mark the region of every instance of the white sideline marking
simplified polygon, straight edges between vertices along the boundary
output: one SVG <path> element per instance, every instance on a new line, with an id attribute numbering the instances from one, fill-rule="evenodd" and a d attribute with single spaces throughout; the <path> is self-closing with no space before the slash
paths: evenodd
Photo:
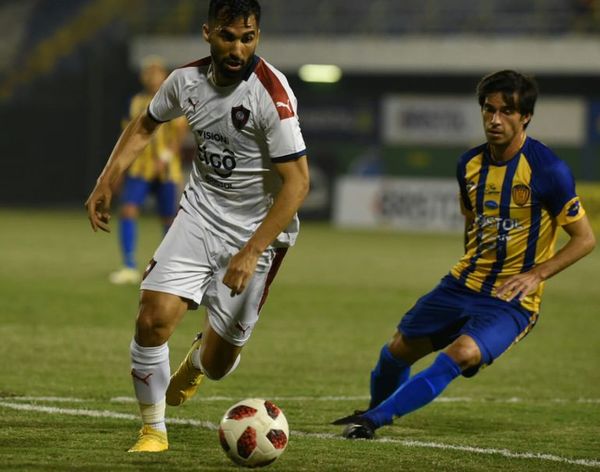
<path id="1" fill-rule="evenodd" d="M 89 402 L 89 400 L 78 398 L 68 397 L 46 396 L 16 396 L 12 397 L 0 397 L 0 400 L 7 400 L 26 401 L 37 402 L 35 401 L 44 402 L 55 402 L 72 403 L 76 403 Z"/>
<path id="2" fill-rule="evenodd" d="M 268 396 L 268 399 L 272 401 L 362 401 L 369 400 L 369 396 Z M 198 396 L 194 397 L 194 401 L 204 402 L 225 401 L 231 401 L 236 402 L 241 399 L 228 396 Z M 109 402 L 118 403 L 137 403 L 137 399 L 134 397 L 125 397 L 121 396 L 111 398 Z M 263 398 L 259 394 L 257 398 Z"/>
<path id="3" fill-rule="evenodd" d="M 468 452 L 477 454 L 496 455 L 508 458 L 525 459 L 532 459 L 555 462 L 573 465 L 579 465 L 589 467 L 600 468 L 600 460 L 588 459 L 571 459 L 551 454 L 528 452 L 514 452 L 506 449 L 483 448 L 468 446 L 463 446 L 423 441 L 403 440 L 388 438 L 383 438 L 376 441 L 401 445 L 406 447 L 419 448 L 430 448 Z M 139 421 L 139 415 L 115 412 L 106 410 L 94 410 L 62 408 L 0 401 L 0 407 L 24 411 L 33 411 L 51 414 L 107 418 Z M 170 418 L 165 421 L 170 424 L 190 425 L 216 431 L 217 425 L 212 422 L 181 418 Z M 329 433 L 311 433 L 296 431 L 290 433 L 295 436 L 324 439 L 343 440 L 340 436 Z"/>
<path id="4" fill-rule="evenodd" d="M 433 401 L 439 403 L 498 403 L 502 404 L 506 403 L 510 404 L 515 403 L 531 403 L 531 399 L 524 399 L 519 397 L 497 398 L 448 397 L 438 397 Z M 274 401 L 368 401 L 370 396 L 361 396 L 270 396 L 264 397 Z M 45 396 L 19 396 L 1 397 L 0 395 L 0 400 L 19 401 L 42 402 L 81 403 L 88 403 L 92 401 L 103 401 L 103 399 L 85 399 L 69 397 Z M 536 399 L 534 403 L 587 404 L 600 404 L 600 398 L 582 398 L 574 399 L 553 398 L 549 399 Z M 196 402 L 208 402 L 225 401 L 236 402 L 240 400 L 240 397 L 222 396 L 196 396 L 193 401 Z M 125 396 L 111 397 L 109 402 L 116 403 L 137 403 L 136 397 Z"/>
<path id="5" fill-rule="evenodd" d="M 482 398 L 460 397 L 438 397 L 433 402 L 442 403 L 531 403 L 531 400 L 517 397 L 501 398 Z M 272 401 L 368 401 L 370 396 L 268 396 L 267 398 Z M 553 398 L 555 399 L 541 400 L 537 399 L 535 403 L 557 403 L 568 404 L 572 403 L 583 404 L 600 404 L 600 399 L 590 398 L 569 399 Z M 240 398 L 225 396 L 196 396 L 193 401 L 196 402 L 204 402 L 225 401 L 238 402 Z M 118 403 L 137 403 L 135 397 L 120 396 L 111 398 L 109 402 Z"/>
<path id="6" fill-rule="evenodd" d="M 33 411 L 51 414 L 92 417 L 101 418 L 122 419 L 126 420 L 139 421 L 140 419 L 139 415 L 103 410 L 75 409 L 43 406 L 19 403 L 11 403 L 0 400 L 0 407 L 4 407 L 16 410 L 27 411 Z M 202 421 L 190 419 L 174 418 L 167 418 L 166 422 L 172 424 L 178 424 L 196 426 L 211 430 L 216 430 L 217 426 L 213 423 L 206 421 Z"/>

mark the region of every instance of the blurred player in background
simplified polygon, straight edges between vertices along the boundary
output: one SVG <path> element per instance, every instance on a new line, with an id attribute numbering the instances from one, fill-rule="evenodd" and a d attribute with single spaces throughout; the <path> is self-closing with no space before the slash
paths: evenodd
<path id="1" fill-rule="evenodd" d="M 160 452 L 168 448 L 165 420 L 165 404 L 179 405 L 192 396 L 204 376 L 217 380 L 232 372 L 239 363 L 241 350 L 250 337 L 272 281 L 289 246 L 294 245 L 299 229 L 297 212 L 308 191 L 309 179 L 306 150 L 297 115 L 297 101 L 284 75 L 255 54 L 259 38 L 260 6 L 256 0 L 210 0 L 207 24 L 203 25 L 203 36 L 210 46 L 210 56 L 176 70 L 165 81 L 146 110 L 125 129 L 86 204 L 92 228 L 108 231 L 111 185 L 135 159 L 163 123 L 185 115 L 199 146 L 189 182 L 184 191 L 176 218 L 145 272 L 134 338 L 131 343 L 132 375 L 143 423 L 139 438 L 130 452 Z M 207 314 L 202 335 L 197 337 L 183 362 L 170 379 L 168 340 L 186 310 L 206 306 Z"/>
<path id="2" fill-rule="evenodd" d="M 122 268 L 110 274 L 109 279 L 113 284 L 133 284 L 141 282 L 141 275 L 136 262 L 137 224 L 140 209 L 150 192 L 155 193 L 157 209 L 165 234 L 176 215 L 178 197 L 182 181 L 180 147 L 187 128 L 184 117 L 172 121 L 159 128 L 148 145 L 130 167 L 125 177 L 121 192 L 120 229 L 119 239 L 123 262 Z M 168 75 L 161 57 L 151 56 L 144 59 L 140 77 L 144 90 L 132 97 L 129 113 L 129 121 L 133 120 L 146 110 L 152 98 Z"/>
<path id="3" fill-rule="evenodd" d="M 501 71 L 482 78 L 477 90 L 487 142 L 462 154 L 457 169 L 461 208 L 466 218 L 465 254 L 434 290 L 419 299 L 402 319 L 390 342 L 383 346 L 378 363 L 371 373 L 371 401 L 368 409 L 337 420 L 333 424 L 347 424 L 343 435 L 348 438 L 372 438 L 376 429 L 431 402 L 459 375 L 471 377 L 524 337 L 536 323 L 545 281 L 592 251 L 596 240 L 576 192 L 574 180 L 568 166 L 542 143 L 526 135 L 526 129 L 532 118 L 538 91 L 533 79 L 513 71 Z M 425 355 L 443 349 L 428 368 L 410 378 L 410 366 Z M 559 225 L 570 238 L 556 254 L 554 249 Z"/>

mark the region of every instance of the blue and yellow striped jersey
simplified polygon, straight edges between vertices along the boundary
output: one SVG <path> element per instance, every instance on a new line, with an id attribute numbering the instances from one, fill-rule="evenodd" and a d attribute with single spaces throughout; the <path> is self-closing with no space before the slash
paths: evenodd
<path id="1" fill-rule="evenodd" d="M 128 170 L 128 174 L 132 177 L 141 178 L 145 180 L 150 181 L 157 179 L 163 182 L 173 182 L 178 184 L 182 182 L 183 178 L 181 160 L 179 149 L 181 138 L 183 133 L 181 128 L 186 126 L 184 122 L 185 118 L 175 120 L 164 123 L 156 132 L 149 144 L 135 160 Z M 129 113 L 131 119 L 133 119 L 143 111 L 146 110 L 153 96 L 142 92 L 134 96 L 131 101 Z M 164 169 L 159 172 L 157 168 L 156 162 L 164 152 L 168 152 L 172 157 L 167 161 Z"/>
<path id="2" fill-rule="evenodd" d="M 527 271 L 553 256 L 558 227 L 574 222 L 583 217 L 585 212 L 576 193 L 574 179 L 567 165 L 546 146 L 537 140 L 527 137 L 518 153 L 509 161 L 499 163 L 492 160 L 487 143 L 472 149 L 461 156 L 457 170 L 462 211 L 472 223 L 468 226 L 465 236 L 465 254 L 451 270 L 451 274 L 465 285 L 475 291 L 494 295 L 495 290 L 510 276 Z M 525 297 L 521 305 L 531 312 L 538 313 L 543 289 L 541 283 L 536 292 Z"/>

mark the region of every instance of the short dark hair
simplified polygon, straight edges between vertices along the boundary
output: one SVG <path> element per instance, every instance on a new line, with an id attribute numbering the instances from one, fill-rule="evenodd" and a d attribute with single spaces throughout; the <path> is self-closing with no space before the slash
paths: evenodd
<path id="1" fill-rule="evenodd" d="M 230 24 L 237 18 L 243 17 L 246 22 L 252 14 L 256 19 L 257 26 L 260 24 L 261 8 L 257 0 L 211 0 L 209 6 L 208 18 L 209 22 L 214 22 L 221 19 L 226 24 Z"/>
<path id="2" fill-rule="evenodd" d="M 497 92 L 502 93 L 503 97 L 506 102 L 517 109 L 522 115 L 533 114 L 536 100 L 538 95 L 538 87 L 534 78 L 512 70 L 503 70 L 484 76 L 477 85 L 477 93 L 480 106 L 483 107 L 486 97 L 491 94 Z M 516 93 L 517 97 L 517 103 L 515 103 L 514 94 Z"/>

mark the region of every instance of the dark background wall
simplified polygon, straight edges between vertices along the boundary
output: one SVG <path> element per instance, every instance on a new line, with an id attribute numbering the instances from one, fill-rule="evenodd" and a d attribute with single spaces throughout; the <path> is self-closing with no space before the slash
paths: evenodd
<path id="1" fill-rule="evenodd" d="M 121 131 L 121 119 L 126 115 L 129 99 L 139 88 L 138 72 L 131 64 L 130 42 L 135 35 L 198 35 L 208 1 L 183 0 L 134 0 L 121 3 L 103 0 L 6 0 L 0 4 L 0 15 L 10 16 L 0 49 L 0 206 L 26 206 L 82 205 Z M 299 100 L 301 121 L 312 161 L 329 180 L 342 173 L 372 171 L 395 175 L 453 175 L 455 158 L 462 148 L 421 149 L 414 146 L 386 146 L 380 138 L 380 100 L 386 94 L 473 94 L 479 73 L 428 74 L 418 73 L 378 74 L 367 72 L 346 74 L 337 84 L 308 84 L 292 73 L 287 75 Z M 445 36 L 465 33 L 476 35 L 491 33 L 503 36 L 536 34 L 555 38 L 570 32 L 595 37 L 600 31 L 600 16 L 589 2 L 556 1 L 552 9 L 544 10 L 544 2 L 527 3 L 492 0 L 488 3 L 429 1 L 427 13 L 418 0 L 352 3 L 339 0 L 295 2 L 263 0 L 263 29 L 271 35 L 353 34 L 401 39 L 404 34 L 430 35 L 443 41 Z M 537 73 L 542 96 L 582 97 L 590 102 L 590 110 L 600 111 L 600 73 L 563 73 Z M 594 137 L 579 148 L 556 149 L 569 161 L 578 179 L 600 180 L 599 143 Z M 600 136 L 597 112 L 588 117 L 590 136 Z M 365 169 L 365 156 L 377 153 L 379 169 Z M 302 18 L 289 30 L 289 18 Z"/>

